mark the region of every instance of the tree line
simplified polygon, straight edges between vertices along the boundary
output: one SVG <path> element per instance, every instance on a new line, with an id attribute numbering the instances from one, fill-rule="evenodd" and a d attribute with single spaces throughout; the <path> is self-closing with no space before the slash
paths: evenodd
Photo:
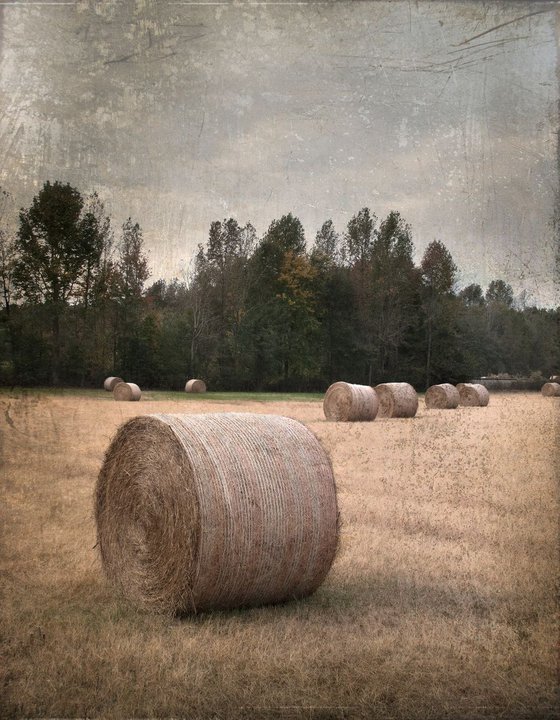
<path id="1" fill-rule="evenodd" d="M 396 210 L 380 220 L 368 207 L 359 210 L 340 233 L 328 219 L 308 246 L 301 221 L 290 213 L 273 221 L 260 239 L 251 223 L 242 226 L 233 217 L 211 222 L 207 243 L 200 245 L 186 277 L 146 285 L 151 273 L 140 226 L 129 217 L 117 234 L 97 193 L 85 197 L 71 185 L 47 181 L 28 207 L 20 211 L 16 230 L 9 231 L 9 193 L 2 191 L 0 214 L 0 266 L 3 305 L 0 314 L 0 384 L 99 386 L 106 375 L 117 374 L 144 387 L 181 389 L 188 377 L 202 377 L 213 390 L 323 390 L 336 379 L 365 384 L 403 380 L 422 390 L 435 382 L 457 382 L 495 373 L 544 378 L 560 369 L 560 309 L 538 308 L 515 296 L 510 285 L 495 278 L 484 291 L 477 283 L 458 288 L 458 269 L 443 241 L 433 240 L 415 265 L 411 228 Z"/>

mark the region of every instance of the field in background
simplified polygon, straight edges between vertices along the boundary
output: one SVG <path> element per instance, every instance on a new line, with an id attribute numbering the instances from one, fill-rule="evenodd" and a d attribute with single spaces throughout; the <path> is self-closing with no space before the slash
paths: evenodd
<path id="1" fill-rule="evenodd" d="M 560 401 L 528 393 L 492 395 L 489 407 L 426 411 L 422 400 L 417 418 L 346 424 L 325 422 L 319 396 L 271 402 L 256 396 L 227 397 L 148 393 L 141 403 L 118 403 L 102 392 L 1 391 L 0 395 L 1 460 L 0 583 L 0 716 L 290 718 L 557 718 L 558 653 Z M 325 583 L 312 598 L 279 606 L 206 614 L 181 620 L 138 613 L 115 596 L 104 580 L 95 546 L 92 493 L 103 454 L 118 424 L 134 415 L 153 412 L 221 412 L 231 410 L 285 414 L 307 423 L 331 455 L 338 486 L 342 528 L 339 554 Z"/>
<path id="2" fill-rule="evenodd" d="M 201 394 L 169 390 L 142 390 L 142 401 L 157 401 L 170 400 L 178 403 L 207 401 L 230 402 L 271 402 L 300 401 L 305 400 L 322 402 L 325 393 L 298 393 L 262 392 L 208 392 Z M 26 397 L 44 396 L 63 397 L 78 397 L 115 402 L 112 393 L 96 389 L 64 388 L 41 387 L 37 388 L 21 388 L 17 387 L 10 389 L 0 387 L 0 398 L 16 397 L 22 399 Z M 186 406 L 185 411 L 190 411 L 190 407 Z"/>

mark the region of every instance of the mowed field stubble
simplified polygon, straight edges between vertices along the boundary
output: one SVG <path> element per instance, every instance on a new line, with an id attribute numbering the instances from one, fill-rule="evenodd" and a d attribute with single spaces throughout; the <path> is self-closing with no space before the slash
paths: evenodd
<path id="1" fill-rule="evenodd" d="M 6 390 L 0 393 L 2 503 L 0 507 L 1 617 L 0 716 L 17 717 L 361 718 L 558 718 L 559 460 L 560 398 L 544 398 L 538 393 L 491 394 L 489 407 L 427 410 L 422 399 L 416 418 L 347 423 L 326 422 L 320 398 L 272 402 L 152 393 L 144 393 L 141 403 L 118 403 L 104 392 L 64 393 Z M 92 494 L 106 448 L 117 427 L 129 417 L 155 412 L 224 412 L 276 413 L 301 420 L 316 434 L 331 457 L 337 483 L 342 526 L 338 554 L 324 585 L 311 597 L 287 604 L 178 618 L 139 612 L 117 597 L 105 580 L 97 553 Z"/>

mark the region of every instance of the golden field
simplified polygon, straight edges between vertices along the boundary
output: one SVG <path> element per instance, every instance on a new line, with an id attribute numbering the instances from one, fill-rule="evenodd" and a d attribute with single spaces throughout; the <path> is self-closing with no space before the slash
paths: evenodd
<path id="1" fill-rule="evenodd" d="M 529 393 L 493 394 L 488 407 L 427 411 L 422 400 L 416 418 L 344 424 L 325 422 L 321 401 L 218 400 L 208 396 L 163 398 L 148 392 L 140 403 L 117 403 L 105 392 L 64 393 L 5 390 L 0 393 L 2 503 L 0 507 L 0 717 L 370 718 L 557 718 L 559 639 L 560 400 Z M 275 413 L 300 419 L 317 435 L 333 460 L 342 524 L 339 552 L 325 583 L 312 597 L 283 605 L 205 614 L 181 619 L 136 612 L 106 584 L 97 553 L 92 494 L 104 452 L 118 424 L 133 416 L 153 412 L 221 412 L 225 411 Z"/>

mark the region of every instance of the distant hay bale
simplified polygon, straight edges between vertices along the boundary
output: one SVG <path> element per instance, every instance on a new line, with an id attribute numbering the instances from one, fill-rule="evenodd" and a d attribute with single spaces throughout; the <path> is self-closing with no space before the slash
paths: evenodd
<path id="1" fill-rule="evenodd" d="M 97 537 L 103 568 L 110 582 L 136 606 L 163 612 L 182 613 L 211 609 L 259 605 L 303 597 L 315 591 L 328 573 L 336 551 L 338 536 L 338 516 L 335 484 L 330 460 L 316 437 L 299 421 L 274 415 L 223 413 L 192 415 L 157 414 L 137 417 L 122 425 L 107 450 L 94 493 Z"/>
<path id="2" fill-rule="evenodd" d="M 139 401 L 141 398 L 141 391 L 138 385 L 133 383 L 121 382 L 114 386 L 113 393 L 114 399 L 120 401 Z"/>
<path id="3" fill-rule="evenodd" d="M 550 378 L 550 382 L 556 383 L 560 383 L 560 375 L 552 375 Z"/>
<path id="4" fill-rule="evenodd" d="M 206 385 L 203 380 L 197 379 L 192 379 L 186 382 L 185 391 L 191 393 L 202 393 L 206 392 Z"/>
<path id="5" fill-rule="evenodd" d="M 418 397 L 416 391 L 410 384 L 402 382 L 394 382 L 390 383 L 385 383 L 374 386 L 379 399 L 379 417 L 396 418 L 403 418 L 414 417 L 417 411 L 418 405 Z"/>
<path id="6" fill-rule="evenodd" d="M 486 387 L 480 384 L 474 383 L 460 383 L 456 386 L 459 393 L 459 404 L 462 406 L 476 407 L 474 406 L 482 407 L 487 406 L 489 402 L 489 393 Z"/>
<path id="7" fill-rule="evenodd" d="M 427 408 L 434 409 L 454 409 L 458 407 L 460 398 L 458 389 L 449 383 L 443 383 L 430 386 L 425 394 L 425 403 Z"/>
<path id="8" fill-rule="evenodd" d="M 546 397 L 553 397 L 560 396 L 560 383 L 554 382 L 548 382 L 543 385 L 541 391 L 542 395 Z"/>
<path id="9" fill-rule="evenodd" d="M 125 382 L 121 379 L 122 378 L 111 376 L 107 378 L 106 378 L 104 382 L 104 389 L 107 391 L 112 392 L 115 386 L 119 383 Z"/>
<path id="10" fill-rule="evenodd" d="M 323 408 L 326 419 L 334 421 L 371 421 L 375 419 L 379 406 L 379 401 L 375 390 L 369 386 L 346 383 L 341 381 L 333 384 L 327 389 L 323 403 Z"/>

